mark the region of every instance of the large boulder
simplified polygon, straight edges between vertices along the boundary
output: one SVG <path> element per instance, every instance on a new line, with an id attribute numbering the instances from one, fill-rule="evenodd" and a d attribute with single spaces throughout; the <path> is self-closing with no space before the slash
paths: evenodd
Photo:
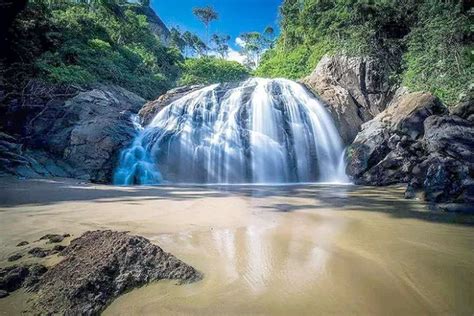
<path id="1" fill-rule="evenodd" d="M 124 232 L 104 231 L 89 231 L 73 241 L 61 254 L 65 258 L 46 272 L 32 288 L 38 294 L 32 298 L 32 309 L 29 313 L 45 315 L 97 315 L 119 295 L 135 288 L 157 280 L 167 279 L 176 280 L 181 283 L 192 282 L 202 279 L 202 274 L 198 271 L 160 248 L 143 237 L 130 235 Z"/>
<path id="2" fill-rule="evenodd" d="M 431 115 L 442 114 L 448 111 L 438 99 L 428 93 L 421 93 L 417 92 L 404 95 L 400 97 L 384 111 L 362 126 L 362 130 L 358 135 L 349 149 L 350 160 L 348 166 L 348 173 L 358 182 L 366 184 L 383 185 L 396 183 L 406 179 L 406 174 L 409 170 L 408 161 L 416 162 L 413 157 L 416 152 L 421 150 L 421 146 L 415 144 L 424 133 L 424 120 Z M 384 168 L 396 169 L 403 172 L 394 177 L 392 172 L 384 172 Z"/>
<path id="3" fill-rule="evenodd" d="M 113 86 L 101 86 L 94 89 L 80 93 L 64 102 L 48 104 L 43 110 L 26 125 L 25 130 L 26 137 L 25 142 L 29 148 L 48 152 L 73 167 L 74 176 L 97 182 L 109 182 L 121 148 L 126 147 L 133 137 L 135 133 L 134 125 L 131 119 L 132 115 L 137 113 L 146 100 L 122 88 Z"/>
<path id="4" fill-rule="evenodd" d="M 172 89 L 168 91 L 157 99 L 146 103 L 143 107 L 139 112 L 140 123 L 144 126 L 148 125 L 153 119 L 162 109 L 170 104 L 175 101 L 188 94 L 198 90 L 204 87 L 204 85 L 189 85 Z"/>
<path id="5" fill-rule="evenodd" d="M 472 154 L 474 150 L 474 123 L 457 115 L 450 115 L 447 110 L 438 99 L 428 93 L 417 92 L 404 95 L 395 100 L 388 108 L 373 119 L 363 125 L 362 129 L 349 149 L 349 161 L 347 171 L 356 183 L 372 185 L 387 185 L 397 183 L 408 183 L 406 197 L 414 197 L 416 192 L 421 192 L 424 199 L 433 202 L 455 202 L 472 203 L 474 187 L 472 177 L 474 173 L 474 159 Z M 465 108 L 460 112 L 469 113 Z M 469 114 L 462 115 L 469 118 Z"/>
<path id="6" fill-rule="evenodd" d="M 75 170 L 70 165 L 54 155 L 42 150 L 31 150 L 27 148 L 14 137 L 5 133 L 0 132 L 0 175 L 16 175 L 22 177 L 71 177 L 75 176 Z"/>
<path id="7" fill-rule="evenodd" d="M 388 78 L 389 72 L 386 65 L 377 59 L 369 57 L 325 56 L 321 60 L 311 75 L 301 81 L 324 102 L 331 113 L 345 143 L 350 144 L 360 130 L 362 124 L 370 120 L 385 109 L 395 93 L 390 87 Z"/>

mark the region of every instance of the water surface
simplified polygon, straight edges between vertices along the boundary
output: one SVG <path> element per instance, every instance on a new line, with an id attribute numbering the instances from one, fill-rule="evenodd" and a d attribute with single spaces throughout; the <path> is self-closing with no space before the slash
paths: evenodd
<path id="1" fill-rule="evenodd" d="M 108 229 L 126 230 L 146 237 L 204 273 L 205 277 L 201 282 L 179 286 L 169 281 L 157 282 L 121 296 L 105 311 L 104 315 L 157 314 L 334 314 L 447 314 L 471 315 L 474 311 L 474 239 L 473 218 L 469 216 L 432 212 L 422 202 L 404 200 L 402 187 L 373 188 L 343 185 L 247 186 L 185 186 L 129 187 L 95 186 L 65 181 L 20 181 L 1 186 L 0 203 L 0 259 L 4 259 L 16 251 L 14 244 L 24 239 L 34 239 L 47 232 L 71 232 L 76 236 L 89 229 Z M 9 315 L 15 310 L 12 306 L 23 300 L 22 293 L 0 301 L 0 310 Z"/>

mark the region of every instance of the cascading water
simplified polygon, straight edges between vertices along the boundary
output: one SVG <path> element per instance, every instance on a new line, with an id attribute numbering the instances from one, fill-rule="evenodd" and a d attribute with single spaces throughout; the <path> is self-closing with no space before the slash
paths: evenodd
<path id="1" fill-rule="evenodd" d="M 253 78 L 237 85 L 226 84 L 212 85 L 189 94 L 170 104 L 159 113 L 148 126 L 140 130 L 132 145 L 121 153 L 120 161 L 114 176 L 114 184 L 155 184 L 164 182 L 179 183 L 241 183 L 348 182 L 344 169 L 343 152 L 340 137 L 327 110 L 300 85 L 292 81 L 281 79 L 269 79 Z"/>

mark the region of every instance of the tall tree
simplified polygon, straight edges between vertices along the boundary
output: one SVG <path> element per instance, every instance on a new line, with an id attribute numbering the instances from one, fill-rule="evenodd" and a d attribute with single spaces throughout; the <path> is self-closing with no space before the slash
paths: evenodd
<path id="1" fill-rule="evenodd" d="M 171 45 L 176 47 L 177 48 L 183 53 L 185 54 L 185 49 L 187 44 L 185 40 L 183 39 L 183 35 L 179 29 L 179 28 L 172 27 L 170 30 L 171 44 Z"/>
<path id="2" fill-rule="evenodd" d="M 230 40 L 230 36 L 228 35 L 223 35 L 213 34 L 211 40 L 215 45 L 215 48 L 220 57 L 223 58 L 227 57 L 228 52 L 229 48 L 228 41 Z"/>
<path id="3" fill-rule="evenodd" d="M 206 40 L 208 46 L 209 44 L 209 26 L 211 22 L 218 19 L 219 18 L 218 13 L 210 6 L 206 6 L 208 7 L 199 7 L 193 8 L 193 14 L 205 25 L 206 31 Z"/>
<path id="4" fill-rule="evenodd" d="M 192 33 L 188 31 L 187 31 L 182 34 L 181 38 L 182 38 L 185 44 L 185 56 L 189 55 L 187 49 L 189 49 L 195 54 L 201 56 L 205 55 L 207 48 L 206 44 L 195 34 Z"/>

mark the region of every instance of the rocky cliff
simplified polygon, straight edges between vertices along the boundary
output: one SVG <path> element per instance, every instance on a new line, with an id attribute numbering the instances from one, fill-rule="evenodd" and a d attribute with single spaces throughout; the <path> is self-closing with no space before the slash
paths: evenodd
<path id="1" fill-rule="evenodd" d="M 428 93 L 420 92 L 409 93 L 406 88 L 389 85 L 389 71 L 378 59 L 365 57 L 326 56 L 321 61 L 312 74 L 301 81 L 325 103 L 339 129 L 340 133 L 348 146 L 348 164 L 347 171 L 355 183 L 370 185 L 386 185 L 400 183 L 408 183 L 406 198 L 418 196 L 430 202 L 449 202 L 470 203 L 474 202 L 474 127 L 473 122 L 474 104 L 472 100 L 468 100 L 449 110 L 439 99 Z"/>
<path id="2" fill-rule="evenodd" d="M 131 117 L 139 111 L 145 100 L 130 92 L 121 88 L 113 86 L 98 86 L 92 89 L 83 91 L 77 90 L 68 90 L 67 94 L 58 91 L 43 98 L 36 97 L 26 98 L 17 103 L 11 102 L 4 116 L 5 123 L 4 132 L 0 134 L 0 172 L 6 174 L 13 174 L 25 177 L 36 177 L 40 176 L 55 177 L 74 177 L 92 181 L 106 183 L 110 182 L 111 176 L 120 150 L 132 140 L 135 130 Z M 33 94 L 38 88 L 29 88 Z"/>

